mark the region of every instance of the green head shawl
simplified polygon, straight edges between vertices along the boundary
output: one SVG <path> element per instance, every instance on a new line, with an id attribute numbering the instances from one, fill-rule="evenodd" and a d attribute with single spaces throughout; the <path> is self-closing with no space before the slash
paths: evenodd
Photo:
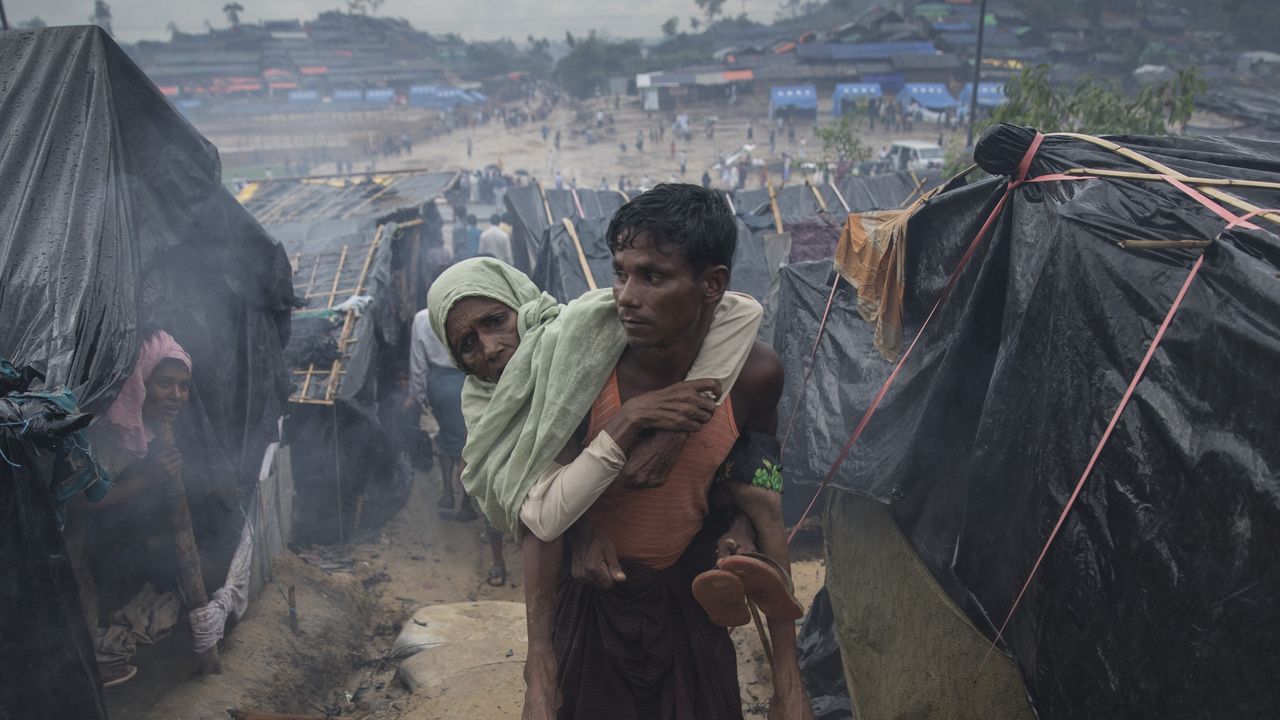
<path id="1" fill-rule="evenodd" d="M 455 264 L 436 279 L 428 293 L 429 316 L 436 335 L 448 346 L 445 326 L 449 311 L 463 298 L 482 297 L 502 302 L 517 311 L 520 344 L 497 383 L 489 383 L 469 374 L 463 386 L 462 408 L 469 436 L 463 452 L 463 485 L 495 528 L 514 533 L 518 531 L 520 506 L 544 469 L 552 462 L 587 415 L 627 344 L 610 288 L 589 292 L 566 306 L 539 290 L 525 274 L 493 258 L 475 258 Z"/>

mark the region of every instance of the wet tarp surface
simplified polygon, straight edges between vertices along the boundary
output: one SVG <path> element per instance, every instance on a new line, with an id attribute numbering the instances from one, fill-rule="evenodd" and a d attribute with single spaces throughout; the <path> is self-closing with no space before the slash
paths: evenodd
<path id="1" fill-rule="evenodd" d="M 628 198 L 622 192 L 586 189 L 576 189 L 577 202 L 573 191 L 565 189 L 543 188 L 541 195 L 536 185 L 510 187 L 505 195 L 505 203 L 513 221 L 512 251 L 519 253 L 519 248 L 524 247 L 530 259 L 527 267 L 522 267 L 518 258 L 516 264 L 532 276 L 547 273 L 536 266 L 544 256 L 547 231 L 567 218 L 577 221 L 583 219 L 603 219 L 607 221 Z M 547 213 L 548 207 L 553 218 L 549 221 Z"/>
<path id="2" fill-rule="evenodd" d="M 810 700 L 815 720 L 853 720 L 853 711 L 835 626 L 835 618 L 827 588 L 823 587 L 816 595 L 797 637 L 797 653 L 805 688 Z"/>
<path id="3" fill-rule="evenodd" d="M 217 514 L 204 507 L 208 500 L 229 520 L 236 515 L 237 492 L 251 487 L 288 393 L 280 350 L 288 334 L 292 290 L 288 261 L 282 249 L 222 186 L 217 151 L 180 115 L 107 34 L 91 26 L 0 33 L 0 174 L 8 186 L 0 207 L 0 353 L 45 372 L 48 387 L 68 385 L 88 412 L 103 413 L 130 372 L 147 328 L 160 327 L 171 333 L 195 359 L 192 399 L 174 426 L 184 451 L 184 473 L 197 527 Z M 238 517 L 227 529 L 239 529 Z"/>
<path id="4" fill-rule="evenodd" d="M 1280 245 L 1272 220 L 1223 231 L 1228 222 L 1166 182 L 1095 179 L 1021 186 L 972 261 L 834 482 L 840 488 L 890 503 L 896 520 L 943 588 L 988 633 L 1003 620 L 1152 338 L 1196 258 L 1203 252 L 1203 267 L 1005 635 L 1038 713 L 1045 718 L 1159 718 L 1270 717 L 1280 712 L 1274 640 L 1280 633 L 1274 599 L 1280 591 L 1280 443 L 1280 387 L 1269 379 L 1280 362 Z M 818 482 L 891 368 L 871 347 L 869 327 L 858 319 L 850 298 L 838 297 L 810 388 L 801 396 L 800 382 L 829 288 L 820 268 L 789 267 L 782 353 L 788 378 L 782 417 L 802 406 L 785 457 L 792 483 Z M 949 191 L 930 201 L 910 222 L 907 252 L 906 332 L 911 338 L 1004 186 L 991 180 Z M 1113 139 L 1187 176 L 1279 181 L 1280 146 L 1262 141 L 1123 137 Z M 1047 137 L 1031 166 L 1031 177 L 1075 168 L 1146 170 L 1101 147 L 1065 137 Z M 1005 126 L 982 139 L 976 157 L 992 174 L 1011 174 L 1030 142 L 1030 133 Z M 1125 249 L 1117 240 L 1214 240 L 1204 249 Z M 1231 195 L 1263 208 L 1280 206 L 1280 193 L 1272 189 L 1232 187 Z"/>
<path id="5" fill-rule="evenodd" d="M 75 452 L 84 438 L 76 436 L 91 417 L 75 412 L 52 398 L 24 393 L 33 377 L 13 367 L 0 355 L 0 566 L 5 567 L 5 582 L 0 583 L 0 689 L 0 720 L 61 720 L 65 718 L 106 719 L 106 712 L 92 641 L 81 610 L 80 597 L 61 530 L 60 512 L 68 499 L 97 481 L 99 468 L 73 461 L 68 450 Z M 107 488 L 99 486 L 91 491 L 96 496 Z M 60 393 L 69 403 L 75 399 Z"/>
<path id="6" fill-rule="evenodd" d="M 536 264 L 532 278 L 537 286 L 560 301 L 566 303 L 580 296 L 589 289 L 586 276 L 572 236 L 567 227 L 562 222 L 552 226 L 545 232 L 541 255 Z M 613 280 L 612 255 L 605 237 L 610 217 L 573 220 L 574 228 L 586 259 L 588 268 L 597 287 L 611 287 Z"/>

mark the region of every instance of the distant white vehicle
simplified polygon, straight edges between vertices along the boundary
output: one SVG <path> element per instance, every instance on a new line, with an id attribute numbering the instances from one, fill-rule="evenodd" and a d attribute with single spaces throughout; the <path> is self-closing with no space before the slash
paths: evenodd
<path id="1" fill-rule="evenodd" d="M 939 145 L 925 141 L 901 140 L 892 143 L 886 160 L 894 171 L 903 170 L 915 170 L 942 169 L 945 161 L 943 149 Z"/>

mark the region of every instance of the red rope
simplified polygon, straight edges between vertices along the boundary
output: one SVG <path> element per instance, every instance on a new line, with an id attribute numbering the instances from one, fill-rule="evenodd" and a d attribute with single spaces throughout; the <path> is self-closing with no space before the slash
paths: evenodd
<path id="1" fill-rule="evenodd" d="M 1021 160 L 1016 174 L 1007 185 L 1005 191 L 968 247 L 948 279 L 947 283 L 910 344 L 904 352 L 864 413 L 857 426 L 823 479 L 801 517 L 788 536 L 788 543 L 792 542 L 802 525 L 812 511 L 820 495 L 834 477 L 897 377 L 930 323 L 953 290 L 961 274 L 976 252 L 982 241 L 998 219 L 1013 191 L 1026 182 L 1030 165 L 1045 136 L 1038 132 Z"/>
<path id="2" fill-rule="evenodd" d="M 980 672 L 998 643 L 1042 563 L 1051 545 L 1057 536 L 1069 513 L 1078 498 L 1085 483 L 1095 466 L 1103 450 L 1157 349 L 1166 331 L 1203 263 L 1204 256 L 1202 254 L 1196 261 L 1174 300 L 1138 368 L 1132 378 L 1109 423 L 1076 485 L 1073 492 L 1064 506 L 1036 561 L 978 668 Z"/>

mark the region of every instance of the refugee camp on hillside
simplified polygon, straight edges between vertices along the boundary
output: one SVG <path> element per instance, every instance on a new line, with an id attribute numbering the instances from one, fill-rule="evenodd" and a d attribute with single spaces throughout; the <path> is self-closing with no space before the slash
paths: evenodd
<path id="1" fill-rule="evenodd" d="M 1276 718 L 1280 587 L 1280 191 L 1280 9 L 1265 1 L 1117 0 L 1107 4 L 1017 0 L 658 0 L 645 4 L 349 1 L 339 9 L 133 0 L 0 1 L 0 551 L 11 572 L 0 586 L 0 720 L 763 720 Z"/>

